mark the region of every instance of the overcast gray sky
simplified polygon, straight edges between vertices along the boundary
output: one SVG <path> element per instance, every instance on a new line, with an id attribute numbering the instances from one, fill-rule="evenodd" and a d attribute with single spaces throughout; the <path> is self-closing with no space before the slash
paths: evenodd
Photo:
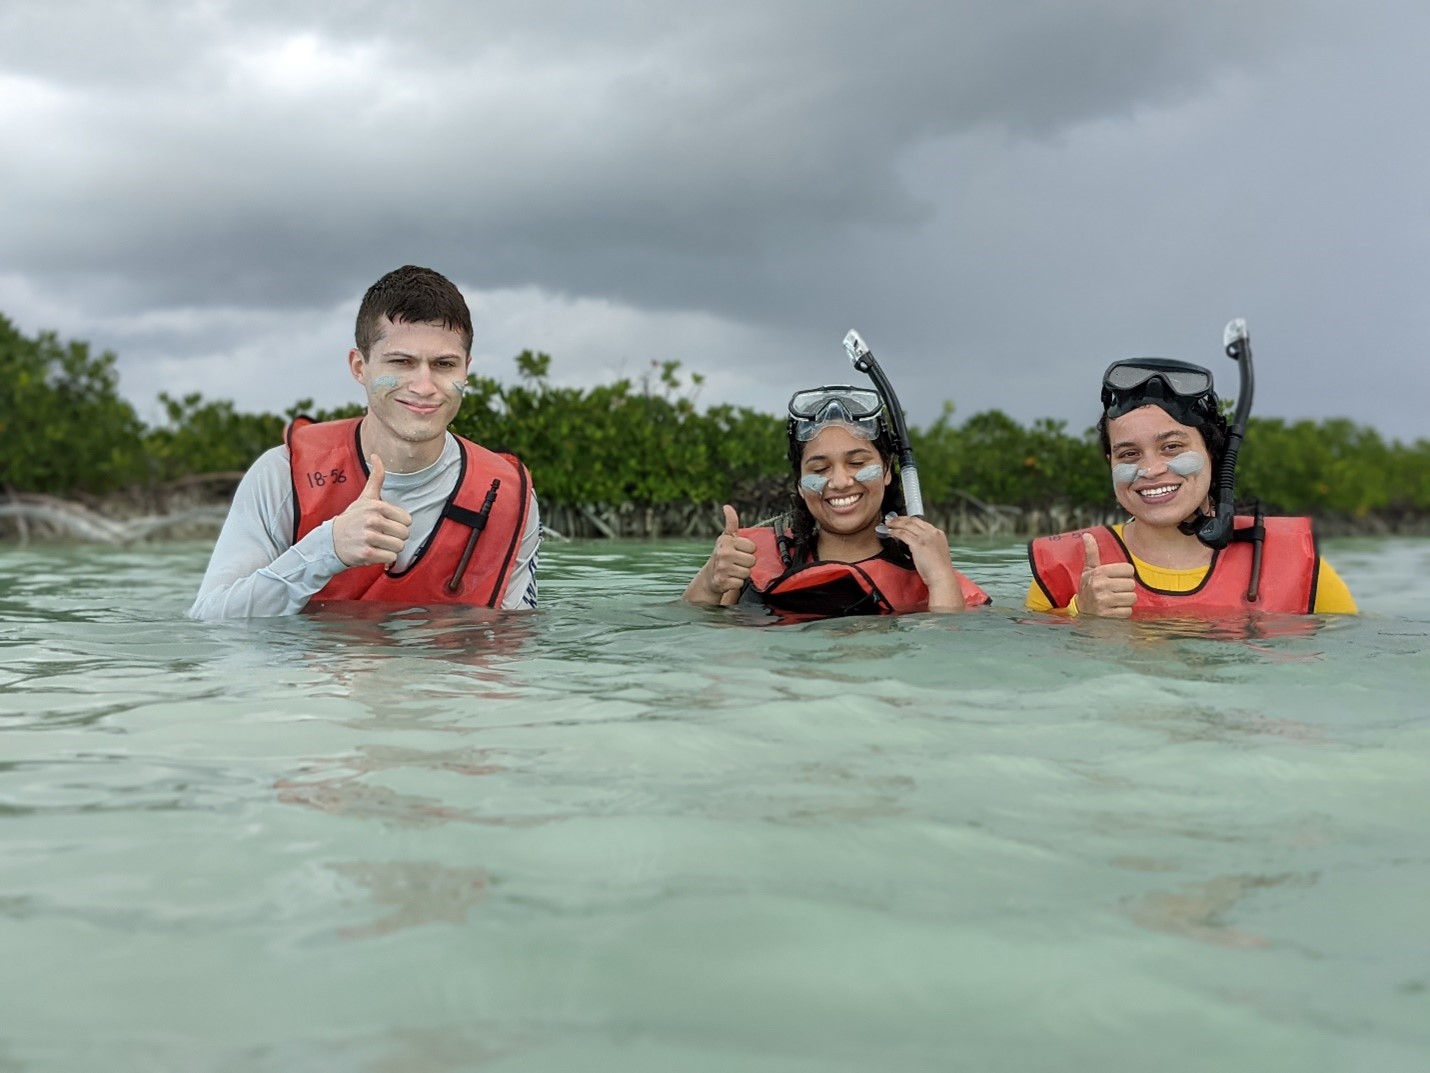
<path id="1" fill-rule="evenodd" d="M 344 367 L 357 303 L 369 283 L 404 262 L 433 266 L 461 284 L 475 313 L 474 369 L 510 380 L 521 348 L 549 351 L 557 382 L 588 385 L 674 358 L 709 377 L 701 398 L 778 411 L 795 387 L 856 379 L 839 344 L 851 326 L 865 335 L 919 425 L 952 399 L 960 420 L 984 409 L 1091 424 L 1101 371 L 1112 359 L 1153 353 L 1211 365 L 1225 394 L 1235 394 L 1235 368 L 1219 350 L 1226 320 L 1248 318 L 1257 365 L 1256 413 L 1287 418 L 1346 416 L 1404 440 L 1429 435 L 1430 136 L 1430 5 L 1421 0 L 898 0 L 687 3 L 676 0 L 354 3 L 9 0 L 0 9 L 0 310 L 27 332 L 48 328 L 117 352 L 123 391 L 153 420 L 157 392 L 195 392 L 274 412 L 305 396 L 327 406 L 360 398 Z"/>

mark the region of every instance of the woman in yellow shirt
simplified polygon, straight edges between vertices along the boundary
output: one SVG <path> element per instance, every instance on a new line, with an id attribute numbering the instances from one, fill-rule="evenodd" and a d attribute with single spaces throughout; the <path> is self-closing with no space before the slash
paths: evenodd
<path id="1" fill-rule="evenodd" d="M 1162 568 L 1129 553 L 1129 558 L 1136 575 L 1148 588 L 1167 593 L 1194 593 L 1206 579 L 1208 566 L 1200 566 L 1187 569 Z M 1311 610 L 1315 613 L 1357 613 L 1357 606 L 1345 583 L 1329 563 L 1321 558 L 1317 567 L 1314 599 Z M 1081 613 L 1075 593 L 1064 608 L 1054 607 L 1049 596 L 1034 579 L 1030 583 L 1025 605 L 1031 610 L 1041 612 L 1062 611 L 1073 614 Z M 1126 546 L 1125 524 L 1119 523 L 1107 528 Z"/>
<path id="2" fill-rule="evenodd" d="M 1231 428 L 1220 410 L 1210 370 L 1189 363 L 1153 358 L 1114 362 L 1104 374 L 1099 432 L 1117 500 L 1130 516 L 1128 522 L 1035 539 L 1028 547 L 1033 576 L 1026 599 L 1029 609 L 1123 618 L 1134 615 L 1220 615 L 1239 612 L 1354 613 L 1357 608 L 1344 582 L 1319 555 L 1308 518 L 1237 518 L 1229 525 L 1235 458 L 1250 401 L 1250 350 L 1243 323 L 1228 325 L 1228 354 L 1242 362 L 1242 396 Z"/>

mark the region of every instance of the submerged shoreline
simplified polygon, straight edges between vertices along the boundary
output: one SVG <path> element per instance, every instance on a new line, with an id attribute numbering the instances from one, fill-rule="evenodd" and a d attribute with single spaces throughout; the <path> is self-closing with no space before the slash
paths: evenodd
<path id="1" fill-rule="evenodd" d="M 12 493 L 0 500 L 0 544 L 66 541 L 125 544 L 163 540 L 199 539 L 217 536 L 241 474 L 223 473 L 191 478 L 158 488 L 134 489 L 108 495 L 68 498 L 29 493 Z M 560 539 L 714 539 L 722 530 L 721 503 L 683 503 L 678 505 L 542 503 L 543 523 L 550 536 Z M 1095 508 L 1054 505 L 1030 508 L 985 503 L 965 495 L 954 502 L 928 505 L 925 516 L 952 538 L 1025 538 L 1124 520 L 1117 507 Z M 1430 512 L 1374 512 L 1356 516 L 1332 513 L 1311 514 L 1318 535 L 1324 537 L 1395 536 L 1430 536 Z M 748 525 L 769 524 L 788 511 L 788 495 L 777 490 L 762 490 L 754 495 L 733 497 L 732 504 Z M 1268 516 L 1282 513 L 1267 508 Z"/>

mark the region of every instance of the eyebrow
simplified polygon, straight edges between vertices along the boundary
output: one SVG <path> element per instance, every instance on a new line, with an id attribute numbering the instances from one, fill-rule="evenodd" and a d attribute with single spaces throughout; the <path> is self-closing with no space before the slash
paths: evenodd
<path id="1" fill-rule="evenodd" d="M 406 358 L 416 360 L 423 360 L 418 355 L 404 351 L 396 350 L 386 352 L 381 356 L 384 358 Z M 445 353 L 434 356 L 431 360 L 436 361 L 448 359 L 461 360 L 465 356 L 454 352 L 452 353 Z"/>
<path id="2" fill-rule="evenodd" d="M 844 452 L 841 457 L 848 459 L 858 455 L 869 453 L 875 453 L 873 447 L 857 447 Z M 803 462 L 806 463 L 817 461 L 825 461 L 837 456 L 828 454 L 805 455 Z"/>
<path id="3" fill-rule="evenodd" d="M 1181 437 L 1185 438 L 1186 432 L 1179 430 L 1168 430 L 1154 437 L 1154 443 L 1160 443 L 1170 438 Z M 1114 451 L 1128 447 L 1137 447 L 1136 441 L 1121 441 L 1113 444 L 1111 449 Z"/>

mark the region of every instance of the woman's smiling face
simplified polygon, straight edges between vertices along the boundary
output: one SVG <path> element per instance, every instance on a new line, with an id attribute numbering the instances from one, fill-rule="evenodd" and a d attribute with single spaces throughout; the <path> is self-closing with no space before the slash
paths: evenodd
<path id="1" fill-rule="evenodd" d="M 859 534 L 879 524 L 885 489 L 891 479 L 891 474 L 871 441 L 854 435 L 844 425 L 832 425 L 822 430 L 806 444 L 801 461 L 800 494 L 822 531 L 847 536 Z"/>
<path id="2" fill-rule="evenodd" d="M 1198 429 L 1179 423 L 1160 407 L 1149 404 L 1107 422 L 1114 490 L 1119 504 L 1141 524 L 1161 527 L 1176 526 L 1206 504 L 1212 484 L 1212 467 L 1205 440 Z"/>

